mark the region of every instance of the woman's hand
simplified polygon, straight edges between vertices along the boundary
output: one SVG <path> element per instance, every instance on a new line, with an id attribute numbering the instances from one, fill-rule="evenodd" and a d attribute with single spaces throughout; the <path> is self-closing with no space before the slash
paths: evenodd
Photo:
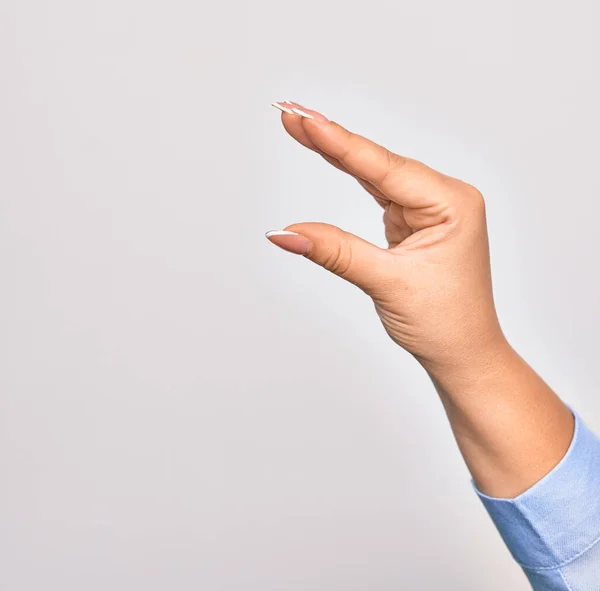
<path id="1" fill-rule="evenodd" d="M 470 185 L 430 169 L 427 165 L 393 153 L 296 103 L 274 103 L 282 112 L 282 123 L 290 135 L 337 168 L 355 177 L 383 208 L 385 232 L 389 247 L 385 250 L 333 226 L 316 223 L 295 224 L 282 231 L 268 232 L 267 237 L 278 246 L 306 257 L 361 288 L 373 299 L 379 316 L 392 339 L 413 354 L 427 370 L 441 398 L 463 456 L 479 488 L 488 495 L 508 497 L 521 493 L 549 472 L 563 456 L 571 441 L 574 423 L 572 413 L 505 340 L 496 315 L 492 293 L 484 203 L 481 194 Z"/>
<path id="2" fill-rule="evenodd" d="M 326 119 L 323 115 L 294 103 L 273 103 L 282 110 L 282 122 L 288 133 L 301 144 L 319 154 L 333 166 L 353 176 L 384 210 L 383 220 L 389 249 L 383 249 L 330 225 L 315 223 L 294 224 L 281 231 L 266 233 L 269 239 L 282 248 L 302 255 L 361 288 L 372 298 L 385 329 L 394 341 L 410 352 L 428 369 L 451 367 L 464 358 L 491 354 L 504 341 L 493 303 L 484 202 L 481 193 L 470 185 L 440 173 L 419 162 L 399 155 Z"/>

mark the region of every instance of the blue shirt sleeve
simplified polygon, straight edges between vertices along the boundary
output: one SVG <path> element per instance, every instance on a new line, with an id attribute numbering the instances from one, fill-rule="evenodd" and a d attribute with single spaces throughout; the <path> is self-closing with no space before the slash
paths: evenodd
<path id="1" fill-rule="evenodd" d="M 575 412 L 575 429 L 573 439 L 565 456 L 551 472 L 518 497 L 510 499 L 494 498 L 486 495 L 474 487 L 514 558 L 524 570 L 535 591 L 600 591 L 600 441 Z"/>

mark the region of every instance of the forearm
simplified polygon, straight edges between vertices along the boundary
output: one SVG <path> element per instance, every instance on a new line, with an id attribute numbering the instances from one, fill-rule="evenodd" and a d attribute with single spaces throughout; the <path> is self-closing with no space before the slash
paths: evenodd
<path id="1" fill-rule="evenodd" d="M 571 411 L 550 388 L 504 339 L 500 338 L 490 346 L 459 359 L 455 363 L 426 367 L 443 403 L 460 450 L 479 490 L 490 496 L 509 498 L 519 495 L 550 472 L 565 454 L 573 437 L 574 421 Z"/>

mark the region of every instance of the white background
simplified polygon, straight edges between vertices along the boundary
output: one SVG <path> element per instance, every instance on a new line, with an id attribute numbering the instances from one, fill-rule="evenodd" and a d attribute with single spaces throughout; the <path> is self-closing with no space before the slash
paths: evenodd
<path id="1" fill-rule="evenodd" d="M 599 159 L 599 4 L 594 0 L 424 1 L 208 3 L 204 0 L 0 0 L 0 590 L 5 591 L 192 591 L 394 591 L 398 590 L 523 591 L 529 587 L 476 498 L 434 390 L 417 364 L 387 338 L 364 294 L 301 258 L 278 250 L 264 239 L 264 232 L 302 221 L 329 221 L 382 245 L 381 211 L 358 185 L 288 138 L 270 101 L 289 99 L 321 111 L 355 131 L 477 186 L 487 198 L 497 308 L 510 342 L 595 429 L 600 429 L 600 397 L 597 392 Z"/>

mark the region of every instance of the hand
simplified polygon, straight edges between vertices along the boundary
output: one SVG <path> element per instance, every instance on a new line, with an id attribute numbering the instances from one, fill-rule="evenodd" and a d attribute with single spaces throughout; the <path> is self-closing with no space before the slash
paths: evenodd
<path id="1" fill-rule="evenodd" d="M 302 145 L 316 152 L 336 168 L 353 176 L 384 210 L 383 219 L 388 248 L 382 249 L 334 226 L 317 223 L 302 223 L 289 226 L 284 230 L 266 233 L 268 238 L 283 249 L 300 254 L 359 287 L 373 299 L 378 314 L 387 332 L 395 342 L 413 354 L 426 369 L 450 368 L 468 358 L 471 364 L 478 356 L 489 355 L 497 345 L 505 346 L 493 302 L 484 201 L 480 192 L 471 185 L 440 173 L 417 161 L 398 155 L 371 141 L 347 130 L 318 113 L 295 103 L 274 103 L 282 112 L 282 122 L 287 132 Z"/>

